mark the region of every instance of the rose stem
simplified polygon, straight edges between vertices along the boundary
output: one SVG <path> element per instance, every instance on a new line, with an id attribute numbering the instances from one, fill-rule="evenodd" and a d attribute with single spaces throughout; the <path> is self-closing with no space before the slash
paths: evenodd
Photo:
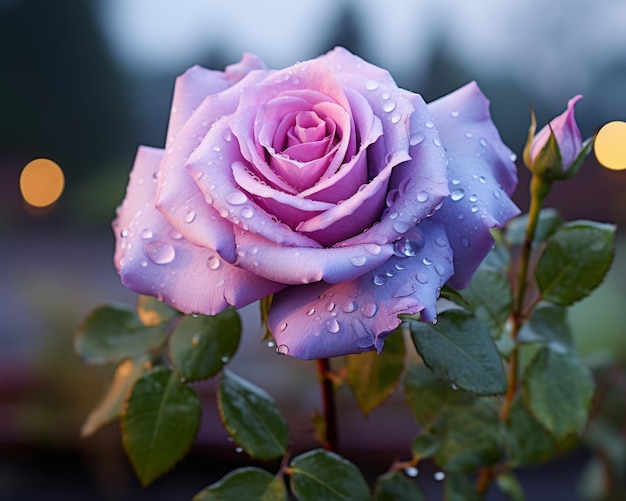
<path id="1" fill-rule="evenodd" d="M 505 396 L 500 413 L 501 422 L 507 422 L 511 406 L 515 396 L 518 384 L 519 362 L 519 347 L 517 341 L 517 337 L 524 321 L 524 298 L 528 281 L 528 271 L 532 246 L 541 209 L 544 200 L 551 188 L 551 183 L 544 180 L 539 176 L 533 174 L 530 185 L 530 204 L 527 224 L 520 262 L 520 267 L 517 285 L 517 292 L 512 313 L 512 327 L 511 336 L 515 344 L 508 368 L 508 390 Z"/>
<path id="2" fill-rule="evenodd" d="M 325 442 L 324 447 L 328 450 L 336 452 L 338 447 L 338 435 L 335 400 L 333 384 L 328 375 L 330 371 L 330 362 L 328 358 L 317 359 L 318 377 L 321 385 L 323 409 L 323 416 L 326 428 L 325 431 Z"/>

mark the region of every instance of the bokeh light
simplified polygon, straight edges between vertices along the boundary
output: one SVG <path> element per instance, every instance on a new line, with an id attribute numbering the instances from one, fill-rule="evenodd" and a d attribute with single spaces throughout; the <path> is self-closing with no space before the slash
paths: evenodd
<path id="1" fill-rule="evenodd" d="M 63 171 L 54 161 L 44 158 L 39 158 L 28 163 L 24 168 L 20 176 L 20 188 L 22 196 L 27 203 L 34 207 L 46 207 L 56 202 L 63 192 L 65 181 Z"/>
<path id="2" fill-rule="evenodd" d="M 594 152 L 599 163 L 605 167 L 612 170 L 622 170 L 626 169 L 626 122 L 620 121 L 614 121 L 606 124 L 600 129 L 595 140 L 594 147 Z"/>

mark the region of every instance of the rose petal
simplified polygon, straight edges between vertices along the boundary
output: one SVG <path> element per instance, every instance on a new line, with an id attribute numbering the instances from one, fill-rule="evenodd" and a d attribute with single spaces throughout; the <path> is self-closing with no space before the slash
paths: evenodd
<path id="1" fill-rule="evenodd" d="M 115 263 L 124 285 L 135 292 L 158 297 L 183 313 L 201 313 L 211 315 L 217 314 L 229 305 L 239 308 L 267 295 L 282 289 L 284 285 L 269 281 L 223 261 L 214 250 L 195 246 L 185 239 L 163 216 L 154 206 L 156 187 L 154 175 L 163 155 L 162 150 L 142 146 L 138 151 L 124 202 L 118 210 L 118 216 L 113 225 L 117 237 Z"/>
<path id="2" fill-rule="evenodd" d="M 170 143 L 195 110 L 199 106 L 206 96 L 220 92 L 231 86 L 253 70 L 266 69 L 263 61 L 254 54 L 245 53 L 240 62 L 226 67 L 225 72 L 209 70 L 196 65 L 186 71 L 176 79 L 166 141 L 166 145 Z"/>
<path id="3" fill-rule="evenodd" d="M 466 286 L 476 269 L 493 246 L 493 239 L 488 228 L 503 226 L 510 218 L 519 214 L 520 210 L 509 198 L 517 183 L 516 168 L 513 154 L 502 142 L 489 113 L 489 102 L 475 83 L 471 83 L 428 105 L 439 130 L 442 141 L 447 150 L 450 160 L 448 165 L 450 196 L 432 219 L 445 227 L 454 251 L 455 274 L 449 282 L 452 287 L 461 288 Z"/>
<path id="4" fill-rule="evenodd" d="M 392 168 L 388 192 L 388 205 L 379 222 L 367 231 L 341 243 L 349 246 L 356 243 L 371 242 L 382 244 L 395 241 L 419 222 L 434 212 L 435 208 L 449 192 L 447 185 L 447 160 L 432 118 L 421 96 L 406 91 L 402 99 L 409 101 L 415 111 L 410 116 L 408 131 L 405 124 L 400 130 L 394 129 L 395 125 L 387 123 L 388 134 L 397 136 L 397 141 L 388 140 L 390 158 L 385 169 Z M 380 162 L 380 153 L 368 152 L 368 159 L 371 165 L 374 157 Z M 351 85 L 365 85 L 363 81 L 352 79 Z"/>
<path id="5" fill-rule="evenodd" d="M 235 261 L 234 240 L 231 225 L 220 217 L 215 209 L 206 202 L 203 194 L 184 167 L 190 155 L 198 146 L 216 119 L 233 111 L 236 108 L 241 87 L 256 82 L 264 77 L 263 72 L 251 72 L 236 85 L 218 94 L 208 96 L 187 121 L 175 139 L 168 147 L 159 170 L 159 183 L 156 204 L 172 225 L 185 235 L 186 239 L 197 245 L 216 249 L 224 259 L 230 262 Z M 233 141 L 233 136 L 224 135 L 223 141 Z M 181 193 L 185 194 L 183 202 L 181 199 Z"/>
<path id="6" fill-rule="evenodd" d="M 317 242 L 294 231 L 287 224 L 280 223 L 251 200 L 248 194 L 244 193 L 234 178 L 233 169 L 243 169 L 248 162 L 242 157 L 237 139 L 225 140 L 230 130 L 228 117 L 224 117 L 216 122 L 190 157 L 187 164 L 187 169 L 199 187 L 205 200 L 212 205 L 219 215 L 234 224 L 258 234 L 269 240 L 289 246 L 320 247 Z"/>
<path id="7" fill-rule="evenodd" d="M 306 286 L 291 286 L 274 296 L 268 318 L 268 325 L 281 352 L 300 358 L 309 359 L 331 357 L 377 349 L 381 350 L 385 336 L 400 324 L 399 314 L 421 312 L 424 320 L 434 321 L 436 301 L 441 288 L 452 272 L 452 252 L 443 229 L 426 221 L 418 229 L 411 230 L 397 246 L 398 256 L 394 256 L 381 266 L 351 281 L 332 285 L 318 283 Z"/>
<path id="8" fill-rule="evenodd" d="M 290 247 L 274 243 L 254 233 L 241 231 L 236 231 L 238 261 L 237 265 L 268 279 L 287 284 L 305 284 L 323 280 L 328 283 L 336 283 L 350 280 L 384 263 L 394 252 L 392 244 L 381 246 L 374 244 L 364 244 L 346 247 L 323 249 L 304 247 Z"/>

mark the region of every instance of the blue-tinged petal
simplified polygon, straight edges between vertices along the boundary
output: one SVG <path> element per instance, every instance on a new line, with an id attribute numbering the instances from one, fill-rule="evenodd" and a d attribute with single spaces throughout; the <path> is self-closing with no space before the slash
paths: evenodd
<path id="1" fill-rule="evenodd" d="M 382 348 L 385 336 L 399 325 L 398 315 L 421 312 L 423 320 L 432 321 L 436 318 L 436 303 L 440 289 L 453 272 L 452 253 L 445 231 L 437 225 L 426 221 L 409 231 L 395 245 L 395 255 L 379 267 L 351 281 L 332 285 L 322 282 L 304 286 L 291 286 L 274 296 L 268 318 L 268 325 L 279 347 L 279 352 L 305 359 L 332 357 Z"/>
<path id="2" fill-rule="evenodd" d="M 488 229 L 502 226 L 510 219 L 521 212 L 509 197 L 515 189 L 517 181 L 515 157 L 512 151 L 504 145 L 489 113 L 489 102 L 475 83 L 471 83 L 427 106 L 439 130 L 439 134 L 448 156 L 448 180 L 450 193 L 439 210 L 432 216 L 432 220 L 445 228 L 454 251 L 454 263 L 455 273 L 448 283 L 454 288 L 465 287 L 486 255 L 493 248 L 493 239 Z"/>
<path id="3" fill-rule="evenodd" d="M 217 314 L 228 306 L 242 307 L 260 298 L 282 289 L 283 285 L 263 279 L 245 270 L 232 266 L 221 259 L 215 250 L 195 246 L 182 236 L 155 207 L 154 202 L 156 189 L 155 174 L 164 152 L 156 148 L 141 147 L 138 151 L 128 187 L 125 200 L 119 208 L 117 217 L 113 224 L 116 237 L 115 265 L 125 286 L 138 293 L 157 297 L 183 313 Z"/>

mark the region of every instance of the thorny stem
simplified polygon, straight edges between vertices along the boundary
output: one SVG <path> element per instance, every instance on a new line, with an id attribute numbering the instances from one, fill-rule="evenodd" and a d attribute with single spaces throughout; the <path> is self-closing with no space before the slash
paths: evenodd
<path id="1" fill-rule="evenodd" d="M 512 327 L 511 336 L 515 345 L 509 361 L 507 379 L 507 391 L 500 412 L 500 418 L 503 423 L 508 419 L 511 406 L 517 391 L 519 371 L 519 349 L 517 338 L 520 330 L 525 319 L 524 304 L 526 289 L 528 282 L 528 272 L 532 245 L 535 235 L 540 212 L 544 200 L 551 188 L 551 183 L 544 180 L 537 175 L 533 175 L 530 185 L 530 204 L 527 225 L 523 245 L 517 282 L 517 292 L 515 296 L 512 314 Z"/>
<path id="2" fill-rule="evenodd" d="M 330 370 L 330 362 L 328 358 L 317 359 L 318 378 L 320 382 L 322 393 L 323 415 L 325 426 L 325 439 L 324 448 L 330 451 L 336 452 L 338 448 L 338 433 L 335 401 L 333 383 L 329 376 Z"/>

